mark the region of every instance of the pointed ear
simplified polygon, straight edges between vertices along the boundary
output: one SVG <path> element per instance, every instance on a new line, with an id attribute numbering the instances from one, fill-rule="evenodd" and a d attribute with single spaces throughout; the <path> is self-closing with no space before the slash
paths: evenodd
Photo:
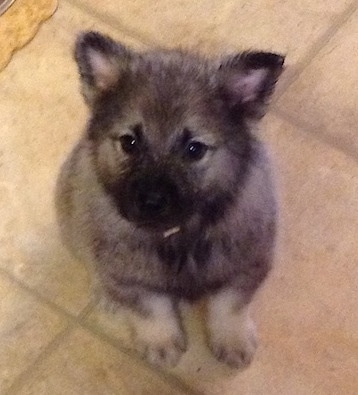
<path id="1" fill-rule="evenodd" d="M 254 118 L 259 118 L 264 115 L 267 103 L 274 90 L 275 85 L 279 77 L 283 70 L 284 57 L 276 54 L 263 52 L 244 52 L 244 53 L 228 58 L 220 65 L 219 72 L 220 88 L 223 94 L 226 105 L 233 111 Z"/>
<path id="2" fill-rule="evenodd" d="M 87 103 L 92 104 L 98 96 L 114 87 L 123 75 L 129 64 L 131 56 L 129 52 L 125 47 L 108 37 L 96 32 L 84 32 L 78 38 L 75 47 L 75 59 L 78 65 L 82 86 L 82 92 Z"/>

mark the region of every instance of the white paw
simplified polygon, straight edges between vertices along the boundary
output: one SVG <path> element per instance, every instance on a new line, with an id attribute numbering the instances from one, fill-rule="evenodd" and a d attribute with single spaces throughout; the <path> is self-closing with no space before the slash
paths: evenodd
<path id="1" fill-rule="evenodd" d="M 161 367 L 174 367 L 178 362 L 181 356 L 186 351 L 186 338 L 183 331 L 181 330 L 179 321 L 174 312 L 170 311 L 163 314 L 161 310 L 161 314 L 157 313 L 156 316 L 142 317 L 137 316 L 132 318 L 132 323 L 134 326 L 136 337 L 135 341 L 136 347 L 139 353 L 152 364 Z"/>
<path id="2" fill-rule="evenodd" d="M 137 349 L 140 354 L 150 363 L 156 366 L 163 368 L 171 368 L 177 365 L 179 361 L 181 356 L 186 350 L 186 342 L 185 338 L 182 334 L 178 336 L 169 336 L 169 337 L 162 333 L 162 336 L 158 336 L 154 339 L 150 340 L 144 340 L 137 337 Z"/>
<path id="3" fill-rule="evenodd" d="M 218 325 L 211 334 L 210 347 L 215 357 L 220 361 L 225 363 L 231 367 L 241 369 L 248 367 L 252 361 L 257 347 L 257 342 L 256 331 L 253 322 L 244 322 L 238 323 L 232 322 L 228 325 Z M 236 324 L 233 328 L 230 324 Z"/>

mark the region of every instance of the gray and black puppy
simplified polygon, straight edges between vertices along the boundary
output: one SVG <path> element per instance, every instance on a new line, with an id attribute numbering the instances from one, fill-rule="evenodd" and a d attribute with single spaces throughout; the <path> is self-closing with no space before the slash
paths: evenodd
<path id="1" fill-rule="evenodd" d="M 268 100 L 283 69 L 284 57 L 275 54 L 262 52 L 246 52 L 220 59 L 210 60 L 181 51 L 155 51 L 136 53 L 100 33 L 88 32 L 79 37 L 74 51 L 81 78 L 83 95 L 90 108 L 91 114 L 87 129 L 63 166 L 58 182 L 56 200 L 59 223 L 64 241 L 74 254 L 94 266 L 106 299 L 116 306 L 128 308 L 139 351 L 152 363 L 164 366 L 174 366 L 186 348 L 187 341 L 180 320 L 178 305 L 179 300 L 195 301 L 201 298 L 207 298 L 207 327 L 210 347 L 217 358 L 232 366 L 241 367 L 250 364 L 256 347 L 255 328 L 249 316 L 248 306 L 254 294 L 269 272 L 274 252 L 277 209 L 269 161 L 264 145 L 255 138 L 252 131 L 265 112 Z"/>

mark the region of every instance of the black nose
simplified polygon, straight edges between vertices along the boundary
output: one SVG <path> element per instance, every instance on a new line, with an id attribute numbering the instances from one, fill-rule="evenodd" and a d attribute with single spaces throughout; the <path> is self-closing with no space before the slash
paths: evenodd
<path id="1" fill-rule="evenodd" d="M 139 191 L 137 198 L 137 204 L 139 208 L 142 213 L 150 216 L 162 214 L 168 208 L 169 204 L 169 194 L 164 190 L 160 188 L 155 189 L 143 191 Z"/>
<path id="2" fill-rule="evenodd" d="M 147 174 L 132 181 L 132 193 L 133 201 L 138 219 L 146 221 L 161 221 L 172 216 L 177 209 L 178 195 L 176 184 L 172 180 L 167 177 L 160 175 Z"/>

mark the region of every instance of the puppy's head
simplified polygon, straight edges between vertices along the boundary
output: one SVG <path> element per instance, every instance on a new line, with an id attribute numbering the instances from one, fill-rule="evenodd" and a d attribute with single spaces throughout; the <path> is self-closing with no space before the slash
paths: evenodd
<path id="1" fill-rule="evenodd" d="M 217 221 L 233 201 L 243 183 L 253 155 L 252 149 L 254 138 L 250 132 L 250 125 L 264 115 L 267 103 L 283 67 L 284 57 L 275 54 L 259 52 L 247 52 L 217 60 L 209 60 L 180 51 L 157 51 L 137 53 L 98 33 L 90 32 L 82 35 L 77 41 L 75 54 L 81 77 L 83 94 L 91 110 L 91 117 L 87 133 L 87 137 L 93 149 L 93 158 L 97 171 L 99 181 L 112 198 L 123 217 L 139 226 L 163 230 L 184 224 L 194 215 L 205 221 Z"/>

